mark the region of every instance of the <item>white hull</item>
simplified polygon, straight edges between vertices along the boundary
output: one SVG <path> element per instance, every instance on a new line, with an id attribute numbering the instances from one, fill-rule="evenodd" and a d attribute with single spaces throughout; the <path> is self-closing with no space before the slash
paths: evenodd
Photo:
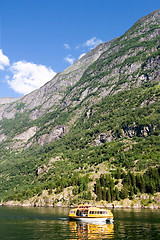
<path id="1" fill-rule="evenodd" d="M 84 217 L 80 218 L 82 217 L 77 218 L 76 216 L 75 218 L 73 217 L 69 219 L 74 220 L 86 222 L 93 222 L 91 223 L 96 222 L 94 223 L 99 222 L 108 222 L 113 223 L 114 220 L 110 218 L 91 218 L 85 217 L 87 218 Z"/>

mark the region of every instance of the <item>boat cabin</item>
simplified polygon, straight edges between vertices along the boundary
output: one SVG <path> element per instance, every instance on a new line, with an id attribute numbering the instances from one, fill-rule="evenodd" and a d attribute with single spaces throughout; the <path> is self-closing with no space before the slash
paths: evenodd
<path id="1" fill-rule="evenodd" d="M 87 205 L 81 205 L 76 209 L 74 209 L 70 210 L 70 216 L 85 217 L 102 217 L 108 215 L 110 215 L 110 211 L 105 209 L 101 209 L 96 207 L 94 207 Z"/>

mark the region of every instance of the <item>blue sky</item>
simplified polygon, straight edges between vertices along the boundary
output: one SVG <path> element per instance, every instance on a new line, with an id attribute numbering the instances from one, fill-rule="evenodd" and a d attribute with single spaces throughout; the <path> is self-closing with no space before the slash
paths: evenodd
<path id="1" fill-rule="evenodd" d="M 102 42 L 106 42 L 125 33 L 138 19 L 160 8 L 160 4 L 159 0 L 136 0 L 132 1 L 124 0 L 114 0 L 110 1 L 106 0 L 0 0 L 0 89 L 0 97 L 18 97 L 26 94 L 38 88 L 47 82 L 57 73 L 68 67 L 82 55 L 89 51 L 98 44 Z"/>

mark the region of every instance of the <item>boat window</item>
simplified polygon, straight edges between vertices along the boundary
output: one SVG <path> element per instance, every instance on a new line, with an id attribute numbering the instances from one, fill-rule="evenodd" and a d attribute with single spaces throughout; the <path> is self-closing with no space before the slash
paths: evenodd
<path id="1" fill-rule="evenodd" d="M 96 215 L 103 214 L 108 214 L 107 211 L 90 211 L 89 214 L 98 214 Z"/>
<path id="2" fill-rule="evenodd" d="M 108 214 L 108 212 L 106 211 L 89 211 L 89 214 L 98 214 L 96 215 L 101 214 Z"/>
<path id="3" fill-rule="evenodd" d="M 70 214 L 75 214 L 75 211 L 72 211 L 71 209 Z"/>
<path id="4" fill-rule="evenodd" d="M 103 211 L 103 214 L 108 214 L 108 212 L 107 211 Z"/>
<path id="5" fill-rule="evenodd" d="M 89 214 L 95 214 L 95 212 L 94 211 L 90 211 Z"/>
<path id="6" fill-rule="evenodd" d="M 79 210 L 77 210 L 77 216 L 80 216 L 81 215 L 81 211 Z"/>

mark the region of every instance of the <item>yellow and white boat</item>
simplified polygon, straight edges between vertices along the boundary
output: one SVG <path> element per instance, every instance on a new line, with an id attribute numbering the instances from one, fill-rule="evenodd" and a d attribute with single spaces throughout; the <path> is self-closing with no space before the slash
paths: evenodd
<path id="1" fill-rule="evenodd" d="M 110 210 L 91 206 L 89 205 L 79 205 L 78 207 L 70 210 L 69 215 L 69 219 L 74 220 L 91 221 L 108 221 L 112 223 L 114 220 L 113 214 L 112 214 Z"/>

